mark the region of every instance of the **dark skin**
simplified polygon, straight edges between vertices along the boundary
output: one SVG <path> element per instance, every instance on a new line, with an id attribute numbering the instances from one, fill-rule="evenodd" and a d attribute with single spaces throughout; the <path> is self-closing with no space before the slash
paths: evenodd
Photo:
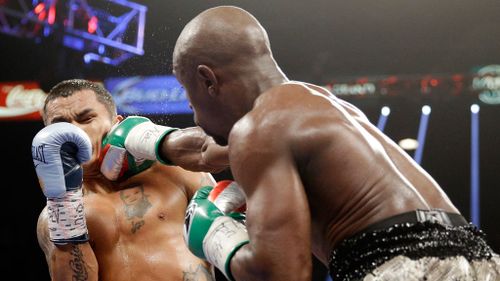
<path id="1" fill-rule="evenodd" d="M 214 279 L 212 267 L 207 263 L 191 254 L 184 242 L 183 231 L 185 210 L 190 199 L 199 187 L 206 185 L 214 185 L 215 181 L 210 174 L 188 171 L 178 167 L 162 165 L 157 162 L 150 168 L 128 179 L 118 182 L 108 181 L 99 171 L 98 160 L 102 139 L 114 124 L 123 118 L 119 116 L 111 116 L 103 104 L 98 101 L 92 91 L 84 90 L 67 97 L 60 97 L 49 102 L 45 116 L 46 125 L 58 122 L 69 122 L 83 129 L 91 140 L 93 148 L 92 159 L 83 166 L 84 174 L 83 188 L 85 212 L 90 241 L 80 244 L 54 245 L 49 239 L 46 209 L 42 211 L 38 220 L 37 233 L 39 244 L 45 254 L 52 280 L 103 280 L 116 281 L 137 280 L 150 281 L 177 280 L 181 281 L 194 280 L 205 281 Z"/>
<path id="2" fill-rule="evenodd" d="M 220 146 L 199 127 L 191 127 L 174 131 L 165 137 L 162 143 L 160 150 L 162 157 L 185 169 L 192 171 L 200 171 L 214 173 L 221 172 L 229 167 L 229 162 L 227 146 Z"/>
<path id="3" fill-rule="evenodd" d="M 237 251 L 231 261 L 231 271 L 236 280 L 310 280 L 312 273 L 311 251 L 326 267 L 329 254 L 342 240 L 383 219 L 405 212 L 418 209 L 440 208 L 450 212 L 459 213 L 436 182 L 392 141 L 369 122 L 367 118 L 354 106 L 337 98 L 321 87 L 306 83 L 289 81 L 274 60 L 265 30 L 253 16 L 240 8 L 224 6 L 206 10 L 187 24 L 177 41 L 174 53 L 174 72 L 186 90 L 195 114 L 195 122 L 221 145 L 228 145 L 230 166 L 235 179 L 242 187 L 247 197 L 247 228 L 251 242 Z"/>

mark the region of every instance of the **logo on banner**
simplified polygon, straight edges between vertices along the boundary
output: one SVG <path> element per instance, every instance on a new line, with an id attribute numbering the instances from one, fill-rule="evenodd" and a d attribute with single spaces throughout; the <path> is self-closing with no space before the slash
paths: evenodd
<path id="1" fill-rule="evenodd" d="M 342 83 L 335 84 L 331 86 L 331 90 L 334 95 L 343 96 L 347 96 L 368 95 L 372 95 L 376 93 L 376 87 L 374 83 L 367 82 L 365 83 L 358 83 L 354 84 Z"/>
<path id="2" fill-rule="evenodd" d="M 115 101 L 119 113 L 124 114 L 174 114 L 191 113 L 184 89 L 174 76 L 156 76 L 146 77 L 136 76 L 138 77 L 116 78 L 111 78 L 104 81 L 105 86 L 111 93 Z"/>
<path id="3" fill-rule="evenodd" d="M 18 84 L 14 83 L 6 83 L 4 84 L 0 83 L 0 119 L 17 119 L 21 120 L 26 119 L 40 119 L 41 117 L 40 112 L 43 107 L 46 96 L 46 94 L 43 90 L 39 89 L 37 83 L 22 83 Z"/>
<path id="4" fill-rule="evenodd" d="M 490 104 L 500 104 L 500 65 L 491 65 L 480 68 L 477 72 L 477 76 L 473 78 L 472 85 L 472 89 L 478 92 L 478 97 L 483 103 Z"/>

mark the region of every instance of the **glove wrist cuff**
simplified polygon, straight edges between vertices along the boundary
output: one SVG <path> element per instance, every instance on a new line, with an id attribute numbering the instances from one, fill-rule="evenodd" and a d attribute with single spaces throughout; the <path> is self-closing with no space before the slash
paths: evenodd
<path id="1" fill-rule="evenodd" d="M 56 198 L 47 198 L 48 225 L 50 240 L 56 244 L 76 243 L 88 241 L 88 235 L 83 202 L 83 193 L 81 188 L 76 190 L 67 191 L 62 197 Z"/>
<path id="2" fill-rule="evenodd" d="M 165 165 L 174 165 L 174 163 L 168 159 L 162 158 L 161 155 L 160 151 L 161 149 L 161 145 L 165 137 L 169 135 L 171 133 L 177 130 L 178 130 L 178 128 L 166 127 L 167 128 L 157 140 L 155 144 L 155 158 L 161 163 Z"/>
<path id="3" fill-rule="evenodd" d="M 177 129 L 171 127 L 158 125 L 151 122 L 144 122 L 137 125 L 131 129 L 124 143 L 126 150 L 136 158 L 141 158 L 149 160 L 158 160 L 163 163 L 167 163 L 167 162 L 158 157 L 158 150 L 162 139 L 167 135 Z"/>
<path id="4" fill-rule="evenodd" d="M 248 234 L 245 226 L 241 223 L 227 216 L 221 216 L 216 218 L 210 227 L 203 241 L 203 251 L 208 261 L 216 267 L 230 280 L 234 280 L 234 279 L 230 271 L 230 260 L 241 247 L 249 242 Z"/>

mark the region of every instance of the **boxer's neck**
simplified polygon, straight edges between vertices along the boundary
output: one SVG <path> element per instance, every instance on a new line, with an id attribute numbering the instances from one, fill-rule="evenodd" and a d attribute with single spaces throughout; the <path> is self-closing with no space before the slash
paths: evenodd
<path id="1" fill-rule="evenodd" d="M 253 77 L 250 82 L 258 87 L 255 92 L 260 94 L 265 92 L 271 88 L 284 83 L 288 82 L 289 80 L 276 62 L 271 56 L 263 56 L 259 59 L 254 61 L 253 64 L 249 64 L 249 66 L 246 70 L 248 73 L 244 76 Z"/>

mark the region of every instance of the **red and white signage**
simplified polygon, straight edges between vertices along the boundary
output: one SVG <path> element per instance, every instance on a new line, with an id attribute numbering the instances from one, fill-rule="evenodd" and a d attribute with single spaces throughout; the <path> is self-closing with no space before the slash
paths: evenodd
<path id="1" fill-rule="evenodd" d="M 41 111 L 43 108 L 44 102 L 47 95 L 44 91 L 40 89 L 38 83 L 34 82 L 0 82 L 0 120 L 41 120 Z"/>

